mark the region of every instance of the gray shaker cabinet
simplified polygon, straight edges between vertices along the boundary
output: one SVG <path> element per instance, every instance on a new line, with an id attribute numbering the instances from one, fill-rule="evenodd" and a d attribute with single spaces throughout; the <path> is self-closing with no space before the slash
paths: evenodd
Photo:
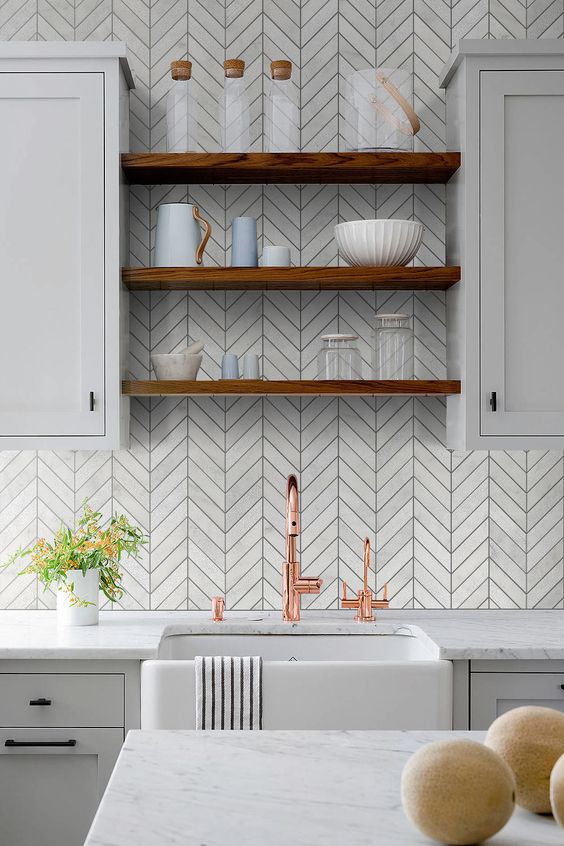
<path id="1" fill-rule="evenodd" d="M 470 720 L 469 729 L 474 730 L 487 730 L 495 719 L 513 708 L 532 705 L 551 708 L 564 712 L 564 672 L 489 672 L 471 672 L 470 693 Z M 544 662 L 546 671 L 552 669 L 549 662 Z"/>
<path id="2" fill-rule="evenodd" d="M 0 729 L 0 843 L 12 846 L 79 846 L 84 842 L 94 815 L 123 743 L 123 729 L 71 728 L 64 729 Z"/>
<path id="3" fill-rule="evenodd" d="M 447 186 L 447 263 L 462 265 L 462 279 L 447 295 L 447 361 L 449 378 L 462 379 L 462 395 L 449 398 L 447 406 L 447 446 L 458 449 L 564 448 L 564 265 L 563 261 L 564 197 L 564 45 L 555 41 L 477 42 L 463 39 L 441 80 L 447 91 L 447 148 L 462 150 L 462 167 Z"/>

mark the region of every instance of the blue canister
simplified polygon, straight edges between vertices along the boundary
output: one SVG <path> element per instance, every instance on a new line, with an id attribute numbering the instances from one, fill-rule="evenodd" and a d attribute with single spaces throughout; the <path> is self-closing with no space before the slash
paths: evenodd
<path id="1" fill-rule="evenodd" d="M 232 220 L 232 234 L 231 267 L 258 267 L 257 226 L 255 217 L 237 217 Z"/>

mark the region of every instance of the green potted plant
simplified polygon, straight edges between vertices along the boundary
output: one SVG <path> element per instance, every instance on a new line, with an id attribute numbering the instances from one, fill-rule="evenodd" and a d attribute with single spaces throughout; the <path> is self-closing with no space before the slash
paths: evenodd
<path id="1" fill-rule="evenodd" d="M 21 559 L 30 559 L 20 574 L 35 574 L 43 584 L 45 590 L 52 588 L 56 589 L 58 621 L 64 625 L 94 625 L 98 623 L 99 609 L 99 590 L 111 601 L 118 601 L 124 594 L 120 562 L 123 555 L 135 555 L 147 541 L 139 528 L 131 524 L 124 515 L 114 514 L 104 529 L 100 524 L 102 513 L 93 510 L 85 501 L 82 514 L 74 531 L 62 524 L 51 543 L 42 538 L 26 549 L 19 548 L 10 558 L 5 567 Z"/>

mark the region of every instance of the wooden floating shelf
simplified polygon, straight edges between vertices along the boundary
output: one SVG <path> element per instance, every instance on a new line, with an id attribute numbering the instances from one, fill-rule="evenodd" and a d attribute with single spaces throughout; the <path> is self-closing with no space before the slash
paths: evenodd
<path id="1" fill-rule="evenodd" d="M 449 267 L 326 267 L 307 266 L 303 267 L 261 267 L 257 268 L 207 267 L 157 267 L 147 268 L 127 267 L 122 269 L 122 278 L 125 285 L 132 291 L 167 290 L 189 291 L 204 290 L 415 290 L 445 290 L 460 280 L 460 267 Z"/>
<path id="2" fill-rule="evenodd" d="M 131 184 L 194 184 L 217 183 L 223 184 L 314 183 L 428 183 L 446 183 L 460 166 L 460 152 L 304 152 L 303 153 L 130 153 L 122 155 L 122 168 Z"/>
<path id="3" fill-rule="evenodd" d="M 460 394 L 460 380 L 345 380 L 326 381 L 316 380 L 240 380 L 231 380 L 159 381 L 155 380 L 133 381 L 123 381 L 122 386 L 123 394 L 131 396 L 205 396 L 267 396 L 271 395 L 290 396 L 444 396 Z"/>

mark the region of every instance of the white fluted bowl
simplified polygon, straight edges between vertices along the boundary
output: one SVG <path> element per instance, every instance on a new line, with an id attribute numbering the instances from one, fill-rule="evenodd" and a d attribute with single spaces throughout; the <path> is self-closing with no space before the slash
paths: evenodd
<path id="1" fill-rule="evenodd" d="M 376 219 L 374 220 L 362 220 L 340 223 L 335 226 L 335 236 L 339 250 L 346 260 L 353 266 L 404 266 L 413 259 L 421 243 L 424 226 L 420 223 L 408 220 L 388 219 Z"/>

